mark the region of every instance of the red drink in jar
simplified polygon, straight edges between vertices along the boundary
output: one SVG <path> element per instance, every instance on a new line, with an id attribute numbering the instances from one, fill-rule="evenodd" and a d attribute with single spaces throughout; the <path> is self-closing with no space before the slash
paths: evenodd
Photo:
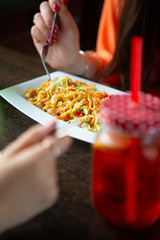
<path id="1" fill-rule="evenodd" d="M 102 128 L 96 139 L 93 149 L 93 163 L 92 186 L 92 194 L 94 207 L 104 218 L 119 226 L 135 228 L 144 227 L 148 226 L 154 223 L 159 217 L 160 187 L 160 99 L 147 94 L 140 94 L 140 99 L 138 104 L 132 103 L 130 95 L 116 96 L 104 102 L 101 110 L 100 117 Z"/>

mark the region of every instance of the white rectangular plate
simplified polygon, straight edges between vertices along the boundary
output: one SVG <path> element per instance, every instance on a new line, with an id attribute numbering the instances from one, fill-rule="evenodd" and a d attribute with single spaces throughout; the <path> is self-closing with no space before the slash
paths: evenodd
<path id="1" fill-rule="evenodd" d="M 40 123 L 44 125 L 47 125 L 53 118 L 56 119 L 57 124 L 57 128 L 61 128 L 67 124 L 67 123 L 61 120 L 59 120 L 55 118 L 51 115 L 43 111 L 37 107 L 29 103 L 23 96 L 24 93 L 29 87 L 34 88 L 40 87 L 42 83 L 48 79 L 48 78 L 49 77 L 46 75 L 39 77 L 13 86 L 2 90 L 0 92 L 0 96 L 1 96 L 16 108 L 31 118 Z M 97 134 L 93 132 L 89 131 L 86 130 L 79 127 L 73 126 L 73 131 L 71 131 L 70 136 L 77 139 L 90 143 L 93 143 Z M 78 80 L 85 82 L 89 85 L 93 85 L 94 82 L 66 73 L 58 71 L 51 73 L 51 77 L 52 79 L 56 77 L 65 76 L 70 77 L 73 81 Z M 96 86 L 98 90 L 103 91 L 105 90 L 107 93 L 111 95 L 116 95 L 123 94 L 125 93 L 101 84 L 95 83 Z"/>

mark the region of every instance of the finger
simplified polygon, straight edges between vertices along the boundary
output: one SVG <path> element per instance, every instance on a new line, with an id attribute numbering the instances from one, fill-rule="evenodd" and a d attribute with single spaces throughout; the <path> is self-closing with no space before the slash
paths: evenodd
<path id="1" fill-rule="evenodd" d="M 62 5 L 67 6 L 68 2 L 68 0 L 49 0 L 49 4 L 51 8 L 54 12 L 59 12 L 62 6 Z"/>
<path id="2" fill-rule="evenodd" d="M 47 126 L 42 126 L 44 125 L 37 124 L 30 128 L 25 132 L 16 140 L 7 147 L 6 148 L 3 152 L 3 156 L 4 154 L 8 156 L 9 156 L 14 154 L 21 150 L 30 146 L 36 143 L 41 141 L 47 136 L 55 131 L 55 125 L 56 125 L 55 121 L 50 122 Z"/>
<path id="3" fill-rule="evenodd" d="M 34 163 L 35 162 L 38 160 L 39 161 L 44 161 L 46 165 L 48 163 L 46 162 L 51 162 L 53 165 L 53 162 L 56 169 L 56 164 L 55 159 L 60 156 L 64 154 L 64 152 L 66 152 L 71 145 L 72 143 L 72 138 L 71 138 L 67 136 L 60 139 L 56 139 L 55 137 L 47 137 L 42 141 L 39 143 L 37 143 L 17 153 L 12 159 L 17 162 L 18 161 L 22 162 L 21 164 L 25 164 L 30 165 L 30 162 Z M 57 151 L 58 149 L 58 153 Z M 44 160 L 45 158 L 45 162 Z"/>
<path id="4" fill-rule="evenodd" d="M 34 22 L 35 24 L 43 34 L 45 38 L 45 39 L 49 39 L 48 38 L 50 31 L 48 27 L 47 27 L 43 18 L 41 14 L 42 13 L 39 13 L 35 14 L 34 18 Z"/>
<path id="5" fill-rule="evenodd" d="M 54 34 L 58 34 L 59 28 L 58 30 L 58 26 L 55 22 L 54 31 L 53 29 Z M 51 27 L 50 25 L 50 29 L 51 31 Z"/>
<path id="6" fill-rule="evenodd" d="M 70 137 L 67 136 L 63 138 L 58 140 L 55 145 L 52 152 L 53 152 L 53 153 L 55 157 L 58 157 L 62 155 L 68 150 L 71 145 L 73 141 L 74 140 Z M 56 153 L 55 149 L 58 148 L 59 150 L 60 151 Z"/>
<path id="7" fill-rule="evenodd" d="M 65 153 L 67 149 L 71 146 L 73 139 L 68 136 L 65 136 L 65 137 L 58 139 L 51 139 L 52 143 L 52 153 L 56 158 L 64 154 L 64 151 Z"/>
<path id="8" fill-rule="evenodd" d="M 49 0 L 49 3 L 50 7 L 54 12 L 58 13 L 60 10 L 62 3 L 60 0 Z"/>
<path id="9" fill-rule="evenodd" d="M 61 0 L 64 5 L 68 5 L 69 0 Z"/>
<path id="10" fill-rule="evenodd" d="M 50 45 L 51 46 L 55 43 L 57 42 L 58 30 L 58 28 L 56 24 L 53 31 L 53 35 L 51 40 Z M 50 39 L 50 35 L 49 34 L 49 38 L 48 41 Z"/>
<path id="11" fill-rule="evenodd" d="M 39 54 L 40 54 L 41 50 L 44 45 L 44 43 L 42 43 L 38 40 L 34 34 L 34 30 L 35 26 L 34 25 L 31 29 L 30 34 L 31 32 L 32 39 L 35 46 Z"/>
<path id="12" fill-rule="evenodd" d="M 19 152 L 15 155 L 13 155 L 12 160 L 11 162 L 10 160 L 10 167 L 12 167 L 12 171 L 16 166 L 16 173 L 18 170 L 18 168 L 21 172 L 23 168 L 23 175 L 26 173 L 32 180 L 32 177 L 41 184 L 43 178 L 44 184 L 49 181 L 51 181 L 51 185 L 52 184 L 56 185 L 58 182 L 57 167 L 57 163 L 56 159 L 49 148 L 45 148 L 39 143 L 37 143 Z"/>
<path id="13" fill-rule="evenodd" d="M 47 40 L 46 37 L 45 37 L 37 26 L 33 26 L 31 29 L 31 35 L 35 44 L 40 43 L 42 44 L 40 45 L 45 45 Z"/>
<path id="14" fill-rule="evenodd" d="M 49 28 L 52 23 L 53 19 L 53 12 L 51 8 L 50 7 L 49 3 L 47 2 L 42 2 L 40 6 L 40 10 L 45 23 L 48 28 Z"/>
<path id="15" fill-rule="evenodd" d="M 47 149 L 49 149 L 52 155 L 52 157 L 56 158 L 60 156 L 61 155 L 63 155 L 70 146 L 72 143 L 72 138 L 71 138 L 67 136 L 64 137 L 60 139 L 56 139 L 55 137 L 48 137 L 44 139 L 41 143 L 42 148 Z"/>
<path id="16" fill-rule="evenodd" d="M 58 19 L 60 23 L 61 27 L 61 29 L 67 29 L 67 30 L 71 28 L 72 28 L 72 24 L 75 28 L 75 21 L 74 23 L 73 18 L 67 7 L 67 5 L 68 1 L 66 0 L 49 0 L 49 4 L 51 9 L 53 10 L 51 11 L 58 12 Z"/>
<path id="17" fill-rule="evenodd" d="M 53 35 L 51 40 L 50 45 L 51 46 L 55 43 L 57 42 L 57 38 L 56 35 Z"/>

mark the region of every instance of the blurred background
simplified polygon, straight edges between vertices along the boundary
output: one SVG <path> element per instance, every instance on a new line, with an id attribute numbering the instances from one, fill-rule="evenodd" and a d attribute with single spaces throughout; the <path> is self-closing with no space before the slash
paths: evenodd
<path id="1" fill-rule="evenodd" d="M 0 45 L 4 46 L 28 55 L 38 57 L 38 55 L 34 47 L 30 34 L 30 29 L 33 24 L 33 15 L 39 11 L 39 6 L 42 0 L 0 0 Z M 77 24 L 80 31 L 80 37 L 81 49 L 85 50 L 88 49 L 95 49 L 97 31 L 98 27 L 99 20 L 104 0 L 69 0 L 68 8 L 69 8 Z"/>

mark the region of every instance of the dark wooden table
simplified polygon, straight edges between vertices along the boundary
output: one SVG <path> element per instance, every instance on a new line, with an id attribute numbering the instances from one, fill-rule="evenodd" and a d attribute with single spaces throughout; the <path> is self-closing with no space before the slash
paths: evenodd
<path id="1" fill-rule="evenodd" d="M 121 239 L 126 240 L 130 239 L 134 240 L 141 239 L 160 239 L 160 222 L 158 222 L 149 228 L 137 230 L 132 230 L 120 229 L 105 221 L 94 209 L 91 204 L 90 191 L 91 161 L 91 148 L 90 144 L 75 139 L 72 147 L 63 156 L 59 158 L 58 163 L 59 182 L 61 191 L 59 200 L 55 205 L 30 221 L 20 226 L 3 233 L 0 237 L 0 239 L 38 239 L 75 240 L 79 239 L 83 240 L 102 240 L 100 239 L 114 240 Z M 2 89 L 17 84 L 45 74 L 39 58 L 34 58 L 0 47 L 0 89 Z M 0 150 L 16 138 L 26 129 L 36 123 L 36 122 L 31 119 L 15 108 L 2 98 L 0 98 Z"/>

